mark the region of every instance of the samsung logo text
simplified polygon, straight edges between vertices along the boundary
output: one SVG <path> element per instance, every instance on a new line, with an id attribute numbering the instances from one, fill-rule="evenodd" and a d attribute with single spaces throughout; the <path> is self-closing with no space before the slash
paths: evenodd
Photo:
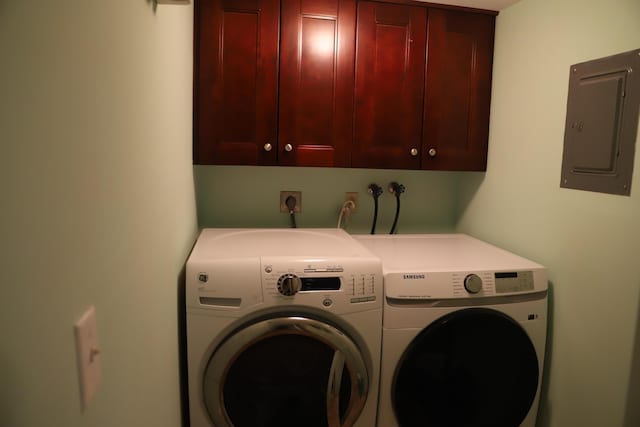
<path id="1" fill-rule="evenodd" d="M 406 280 L 416 280 L 425 279 L 427 275 L 423 274 L 403 274 L 403 279 Z"/>

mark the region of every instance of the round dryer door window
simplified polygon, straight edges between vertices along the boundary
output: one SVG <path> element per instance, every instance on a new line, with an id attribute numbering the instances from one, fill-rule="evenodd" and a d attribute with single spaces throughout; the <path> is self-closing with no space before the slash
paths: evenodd
<path id="1" fill-rule="evenodd" d="M 214 425 L 218 427 L 329 427 L 352 426 L 362 410 L 368 393 L 369 382 L 365 361 L 356 344 L 342 331 L 328 323 L 305 317 L 290 316 L 271 318 L 247 325 L 232 333 L 213 353 L 204 373 L 203 390 L 205 405 Z"/>
<path id="2" fill-rule="evenodd" d="M 534 400 L 538 388 L 539 372 L 537 356 L 533 345 L 527 334 L 518 323 L 509 317 L 495 310 L 476 308 L 458 310 L 443 317 L 430 325 L 418 335 L 404 353 L 396 369 L 392 391 L 393 405 L 398 424 L 403 427 L 421 426 L 438 427 L 519 427 L 525 418 Z"/>

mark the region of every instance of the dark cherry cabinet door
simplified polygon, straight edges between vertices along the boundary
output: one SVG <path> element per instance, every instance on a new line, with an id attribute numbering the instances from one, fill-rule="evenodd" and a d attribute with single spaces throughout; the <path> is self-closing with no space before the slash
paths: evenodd
<path id="1" fill-rule="evenodd" d="M 355 0 L 287 0 L 282 2 L 281 26 L 278 149 L 278 162 L 282 165 L 315 166 L 350 166 L 350 153 L 352 137 L 355 33 Z"/>
<path id="2" fill-rule="evenodd" d="M 419 169 L 422 137 L 423 102 L 425 75 L 425 55 L 427 11 L 425 7 L 360 1 L 357 12 L 357 31 L 354 130 L 354 138 L 352 156 L 352 166 L 357 167 L 411 169 Z"/>
<path id="3" fill-rule="evenodd" d="M 277 96 L 279 17 L 279 2 L 271 0 L 207 0 L 196 2 L 196 20 L 195 103 L 194 161 L 198 164 L 275 164 L 277 157 Z"/>
<path id="4" fill-rule="evenodd" d="M 486 170 L 494 32 L 495 15 L 436 9 L 430 9 L 428 25 L 428 46 L 426 82 L 424 104 L 424 136 L 422 155 L 422 169 L 455 170 Z"/>

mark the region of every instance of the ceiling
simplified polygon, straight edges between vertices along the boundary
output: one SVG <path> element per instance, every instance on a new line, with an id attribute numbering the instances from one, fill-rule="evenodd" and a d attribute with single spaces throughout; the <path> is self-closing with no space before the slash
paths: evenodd
<path id="1" fill-rule="evenodd" d="M 511 5 L 519 1 L 520 0 L 417 0 L 420 1 L 451 5 L 461 6 L 473 8 L 491 10 L 498 11 L 502 10 Z"/>

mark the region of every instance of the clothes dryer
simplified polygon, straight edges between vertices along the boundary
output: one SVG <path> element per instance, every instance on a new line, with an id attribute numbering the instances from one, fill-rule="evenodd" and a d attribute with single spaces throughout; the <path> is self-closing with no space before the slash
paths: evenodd
<path id="1" fill-rule="evenodd" d="M 375 425 L 378 393 L 382 311 L 382 273 L 380 260 L 340 229 L 205 229 L 201 233 L 189 258 L 186 269 L 186 324 L 190 417 L 191 427 L 342 427 L 347 426 L 370 427 Z"/>
<path id="2" fill-rule="evenodd" d="M 357 236 L 360 241 L 382 259 L 385 291 L 383 321 L 383 342 L 378 427 L 535 427 L 545 351 L 547 313 L 547 275 L 543 266 L 463 234 L 431 235 Z"/>

